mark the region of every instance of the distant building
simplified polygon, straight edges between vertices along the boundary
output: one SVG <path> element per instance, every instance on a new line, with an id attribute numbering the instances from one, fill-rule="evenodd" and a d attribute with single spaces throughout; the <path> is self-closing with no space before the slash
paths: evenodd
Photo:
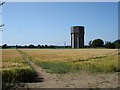
<path id="1" fill-rule="evenodd" d="M 72 26 L 71 29 L 71 44 L 72 48 L 83 48 L 84 46 L 84 27 L 82 26 Z"/>

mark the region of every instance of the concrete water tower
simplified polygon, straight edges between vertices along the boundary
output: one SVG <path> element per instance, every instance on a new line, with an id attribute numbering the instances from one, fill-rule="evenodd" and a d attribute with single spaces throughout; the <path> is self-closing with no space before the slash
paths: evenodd
<path id="1" fill-rule="evenodd" d="M 83 48 L 84 46 L 84 27 L 82 26 L 72 26 L 71 29 L 71 44 L 72 48 Z"/>

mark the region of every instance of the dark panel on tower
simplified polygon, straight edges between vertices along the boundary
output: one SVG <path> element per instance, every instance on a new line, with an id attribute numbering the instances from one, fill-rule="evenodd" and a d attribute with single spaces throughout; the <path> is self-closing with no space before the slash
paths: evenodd
<path id="1" fill-rule="evenodd" d="M 84 27 L 82 26 L 72 26 L 71 29 L 71 44 L 72 48 L 83 48 L 84 46 Z"/>

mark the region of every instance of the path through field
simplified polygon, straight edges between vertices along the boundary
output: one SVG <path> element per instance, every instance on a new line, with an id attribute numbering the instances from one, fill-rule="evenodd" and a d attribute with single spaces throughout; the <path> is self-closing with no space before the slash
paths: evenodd
<path id="1" fill-rule="evenodd" d="M 31 64 L 33 68 L 34 68 L 38 75 L 38 81 L 36 82 L 29 83 L 25 83 L 25 87 L 28 88 L 114 88 L 118 87 L 118 73 L 114 73 L 100 74 L 93 74 L 82 72 L 77 73 L 61 74 L 63 75 L 59 74 L 47 73 L 38 66 L 35 64 L 30 60 L 28 58 L 25 54 L 22 54 L 26 60 L 27 60 L 29 64 Z"/>

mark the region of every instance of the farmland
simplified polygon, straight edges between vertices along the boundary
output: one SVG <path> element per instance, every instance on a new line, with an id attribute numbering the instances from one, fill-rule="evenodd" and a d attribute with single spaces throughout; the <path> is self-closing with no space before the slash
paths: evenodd
<path id="1" fill-rule="evenodd" d="M 47 71 L 58 73 L 64 73 L 77 71 L 98 72 L 116 72 L 118 69 L 118 54 L 117 56 L 118 50 L 112 49 L 80 49 L 48 49 L 40 49 L 42 50 L 34 49 L 24 49 L 23 52 L 27 53 L 27 54 L 33 62 L 44 69 L 47 69 Z"/>
<path id="2" fill-rule="evenodd" d="M 7 50 L 2 50 L 2 69 L 0 71 L 2 71 L 2 79 L 3 83 L 1 84 L 3 84 L 3 88 L 5 89 L 9 88 L 16 83 L 23 82 L 29 82 L 31 81 L 35 78 L 36 74 L 35 76 L 35 71 L 33 69 L 24 59 L 22 55 L 20 55 L 18 51 L 14 49 L 5 49 Z"/>
<path id="3" fill-rule="evenodd" d="M 59 61 L 63 60 L 61 61 L 70 60 L 75 60 L 83 58 L 82 59 L 93 57 L 96 56 L 103 56 L 108 55 L 113 53 L 117 53 L 119 51 L 116 49 L 20 49 L 23 51 L 27 53 L 32 57 L 36 59 L 39 59 L 43 61 L 50 60 L 48 61 L 53 60 L 51 61 L 58 60 L 56 61 L 61 60 Z"/>
<path id="4" fill-rule="evenodd" d="M 8 87 L 10 83 L 22 82 L 27 83 L 28 87 L 36 88 L 36 87 L 40 88 L 41 87 L 50 87 L 54 88 L 54 87 L 58 88 L 67 87 L 74 87 L 78 88 L 80 87 L 84 88 L 84 87 L 88 88 L 97 87 L 98 83 L 99 85 L 99 87 L 118 87 L 117 84 L 117 75 L 116 73 L 120 70 L 118 66 L 118 50 L 116 49 L 18 49 L 20 50 L 12 49 L 3 49 L 2 52 L 2 61 L 3 87 Z M 47 77 L 47 80 L 42 83 L 32 83 L 32 82 L 36 76 L 36 73 L 34 69 L 26 60 L 24 56 L 24 55 L 32 62 L 36 64 L 38 67 L 43 69 L 43 77 Z M 57 85 L 55 87 L 53 84 L 54 83 Z M 104 79 L 102 80 L 101 81 L 101 76 Z M 72 80 L 72 82 L 69 82 L 69 80 Z M 80 84 L 82 85 L 84 86 L 80 86 Z M 56 84 L 57 82 L 59 85 Z M 86 82 L 90 81 L 89 82 L 89 83 Z M 69 85 L 70 83 L 71 85 L 71 86 Z M 74 84 L 72 83 L 75 82 Z M 97 77 L 96 75 L 97 73 Z M 96 83 L 97 81 L 97 85 Z M 107 85 L 106 83 L 107 81 Z"/>

